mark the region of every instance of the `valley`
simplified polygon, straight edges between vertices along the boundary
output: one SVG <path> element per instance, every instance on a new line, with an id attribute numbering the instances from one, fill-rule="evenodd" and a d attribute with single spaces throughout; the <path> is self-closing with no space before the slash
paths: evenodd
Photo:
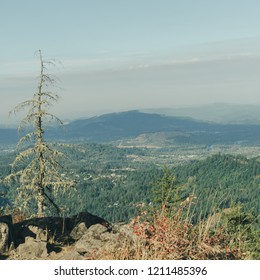
<path id="1" fill-rule="evenodd" d="M 178 177 L 178 184 L 186 184 L 192 178 L 199 178 L 195 180 L 193 187 L 197 184 L 197 180 L 201 181 L 198 191 L 201 192 L 207 182 L 199 174 L 204 167 L 210 175 L 212 171 L 216 180 L 210 184 L 222 192 L 227 188 L 231 190 L 241 183 L 241 176 L 245 176 L 242 183 L 249 194 L 249 184 L 253 184 L 252 192 L 259 192 L 259 181 L 254 179 L 260 174 L 259 147 L 243 146 L 238 145 L 228 146 L 219 145 L 211 147 L 182 145 L 165 147 L 133 146 L 124 146 L 117 143 L 102 144 L 94 143 L 62 144 L 59 149 L 67 155 L 67 160 L 61 163 L 65 167 L 61 174 L 63 178 L 77 181 L 77 191 L 71 191 L 68 200 L 62 193 L 57 198 L 58 204 L 63 205 L 64 214 L 71 215 L 83 210 L 88 211 L 112 221 L 128 221 L 137 211 L 136 204 L 143 202 L 150 203 L 153 199 L 153 189 L 161 178 L 165 166 L 170 169 L 173 175 Z M 9 164 L 13 161 L 14 153 L 11 148 L 9 153 L 6 149 L 1 151 L 0 170 L 2 176 L 7 175 L 10 170 Z M 6 192 L 6 196 L 1 199 L 2 209 L 13 204 L 15 194 L 15 184 L 10 189 L 2 185 L 1 192 Z M 243 164 L 233 171 L 229 168 L 222 170 L 222 164 L 227 161 L 231 166 L 241 158 L 250 165 L 244 170 Z M 193 190 L 191 185 L 183 194 L 183 200 Z M 247 201 L 246 209 L 251 209 L 257 202 Z M 197 165 L 201 167 L 193 174 L 190 170 Z M 225 172 L 225 185 L 221 182 L 223 178 L 220 173 Z M 248 168 L 251 164 L 256 165 L 254 172 Z M 230 196 L 224 205 L 230 205 Z M 235 197 L 239 201 L 240 193 L 236 193 Z M 219 171 L 215 166 L 216 162 L 219 166 Z M 226 182 L 231 180 L 230 186 Z M 212 163 L 211 158 L 217 161 Z M 234 172 L 234 178 L 232 178 L 232 172 Z M 128 145 L 132 141 L 128 140 Z"/>
<path id="2" fill-rule="evenodd" d="M 65 193 L 59 190 L 55 196 L 55 202 L 61 209 L 59 214 L 55 208 L 46 209 L 46 215 L 69 217 L 82 211 L 86 211 L 103 218 L 112 223 L 127 223 L 137 216 L 140 211 L 140 205 L 148 209 L 158 207 L 158 193 L 162 187 L 162 183 L 166 175 L 170 177 L 172 182 L 168 186 L 174 200 L 173 207 L 182 201 L 183 203 L 192 195 L 194 200 L 189 209 L 191 222 L 195 225 L 201 220 L 205 220 L 213 214 L 218 215 L 225 211 L 243 214 L 250 222 L 250 227 L 259 234 L 260 158 L 259 127 L 254 125 L 222 125 L 196 122 L 181 118 L 170 119 L 154 114 L 145 114 L 131 111 L 123 113 L 106 115 L 101 117 L 73 122 L 62 133 L 53 128 L 48 131 L 48 143 L 67 156 L 61 161 L 60 178 L 67 180 L 74 181 L 76 187 Z M 35 212 L 37 201 L 33 199 L 24 210 L 18 210 L 17 192 L 18 182 L 13 182 L 10 186 L 0 182 L 0 213 L 18 212 L 20 216 L 30 217 Z M 11 173 L 10 165 L 13 161 L 17 152 L 15 144 L 15 138 L 11 137 L 12 141 L 3 140 L 7 136 L 15 135 L 14 132 L 0 135 L 1 141 L 0 152 L 0 179 Z M 92 134 L 92 138 L 87 135 Z"/>

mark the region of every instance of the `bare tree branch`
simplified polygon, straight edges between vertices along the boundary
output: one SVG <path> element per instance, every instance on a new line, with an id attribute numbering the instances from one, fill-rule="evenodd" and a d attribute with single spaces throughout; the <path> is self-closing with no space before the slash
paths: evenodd
<path id="1" fill-rule="evenodd" d="M 17 145 L 20 148 L 25 147 L 25 149 L 18 153 L 14 161 L 11 165 L 12 171 L 9 175 L 4 178 L 4 182 L 19 181 L 18 194 L 16 202 L 22 201 L 22 207 L 28 207 L 31 201 L 37 201 L 37 216 L 44 216 L 45 209 L 45 205 L 52 205 L 56 210 L 60 210 L 54 199 L 47 193 L 56 194 L 58 189 L 66 191 L 70 188 L 75 185 L 75 181 L 61 177 L 59 172 L 63 167 L 59 160 L 65 155 L 60 151 L 51 147 L 45 140 L 43 136 L 45 132 L 45 123 L 48 119 L 62 125 L 64 123 L 56 116 L 46 110 L 59 100 L 59 95 L 47 89 L 53 87 L 58 79 L 55 76 L 45 73 L 49 66 L 56 66 L 53 60 L 48 61 L 43 59 L 40 49 L 37 53 L 40 60 L 40 73 L 38 83 L 38 90 L 33 94 L 33 98 L 17 105 L 10 113 L 15 113 L 28 107 L 28 112 L 21 122 L 18 131 L 29 127 L 31 131 L 21 137 Z M 34 145 L 28 148 L 28 144 Z"/>

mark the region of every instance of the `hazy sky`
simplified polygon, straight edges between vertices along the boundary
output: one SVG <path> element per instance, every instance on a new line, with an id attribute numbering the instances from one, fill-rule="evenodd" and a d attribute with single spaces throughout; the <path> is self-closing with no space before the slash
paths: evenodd
<path id="1" fill-rule="evenodd" d="M 61 79 L 60 86 L 64 89 L 58 92 L 63 99 L 55 106 L 56 114 L 62 118 L 76 118 L 109 112 L 140 108 L 177 106 L 203 104 L 218 102 L 260 104 L 260 0 L 109 0 L 44 0 L 8 0 L 0 0 L 0 124 L 8 122 L 8 112 L 18 103 L 31 97 L 37 87 L 37 76 L 39 72 L 39 62 L 34 53 L 40 48 L 46 58 L 54 58 L 62 62 L 59 70 L 49 69 Z"/>

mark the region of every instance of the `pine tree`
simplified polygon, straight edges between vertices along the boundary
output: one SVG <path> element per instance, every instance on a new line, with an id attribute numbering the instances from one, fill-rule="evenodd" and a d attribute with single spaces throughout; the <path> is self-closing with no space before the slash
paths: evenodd
<path id="1" fill-rule="evenodd" d="M 5 182 L 9 183 L 13 181 L 19 182 L 18 193 L 16 203 L 24 208 L 28 208 L 28 203 L 32 203 L 37 204 L 37 216 L 42 218 L 45 214 L 45 209 L 53 207 L 59 212 L 60 208 L 55 202 L 55 197 L 61 189 L 64 192 L 74 186 L 74 181 L 61 176 L 60 172 L 63 167 L 60 162 L 65 155 L 57 148 L 59 145 L 52 144 L 47 142 L 44 137 L 46 130 L 46 124 L 53 121 L 62 125 L 62 121 L 54 115 L 48 110 L 60 97 L 49 89 L 56 84 L 56 79 L 51 75 L 46 73 L 48 65 L 56 65 L 52 60 L 48 61 L 43 59 L 40 49 L 38 52 L 40 63 L 40 72 L 37 91 L 30 100 L 26 100 L 15 107 L 12 111 L 13 114 L 28 107 L 28 112 L 21 122 L 18 130 L 20 131 L 27 127 L 26 133 L 20 139 L 17 145 L 18 153 L 14 161 L 11 165 L 12 173 L 5 178 Z"/>

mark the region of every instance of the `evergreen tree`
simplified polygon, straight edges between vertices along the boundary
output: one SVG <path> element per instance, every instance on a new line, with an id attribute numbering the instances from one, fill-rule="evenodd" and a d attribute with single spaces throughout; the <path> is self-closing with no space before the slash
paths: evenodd
<path id="1" fill-rule="evenodd" d="M 185 189 L 185 185 L 181 185 L 177 182 L 176 178 L 171 172 L 168 167 L 164 167 L 162 177 L 156 185 L 153 190 L 153 203 L 155 206 L 159 206 L 159 210 L 160 209 L 170 208 L 172 206 L 176 203 L 182 201 L 182 197 L 181 192 L 182 194 L 183 189 Z"/>
<path id="2" fill-rule="evenodd" d="M 29 108 L 28 113 L 20 123 L 19 130 L 27 128 L 26 133 L 20 139 L 17 145 L 18 153 L 15 159 L 11 165 L 13 171 L 5 179 L 6 184 L 14 181 L 18 181 L 18 193 L 16 201 L 17 204 L 21 203 L 24 208 L 28 207 L 28 203 L 32 202 L 37 205 L 37 217 L 44 217 L 46 207 L 53 207 L 59 212 L 60 208 L 55 202 L 55 196 L 61 188 L 64 192 L 74 185 L 73 180 L 67 179 L 61 176 L 60 171 L 62 167 L 60 161 L 64 154 L 54 145 L 46 142 L 44 135 L 46 131 L 46 122 L 53 121 L 62 124 L 61 120 L 51 113 L 48 109 L 54 102 L 58 101 L 59 96 L 49 89 L 55 85 L 56 79 L 46 72 L 48 65 L 55 65 L 53 61 L 47 61 L 43 59 L 41 51 L 38 51 L 40 62 L 40 72 L 37 91 L 30 100 L 25 101 L 16 106 L 12 112 L 15 113 L 25 108 Z"/>

